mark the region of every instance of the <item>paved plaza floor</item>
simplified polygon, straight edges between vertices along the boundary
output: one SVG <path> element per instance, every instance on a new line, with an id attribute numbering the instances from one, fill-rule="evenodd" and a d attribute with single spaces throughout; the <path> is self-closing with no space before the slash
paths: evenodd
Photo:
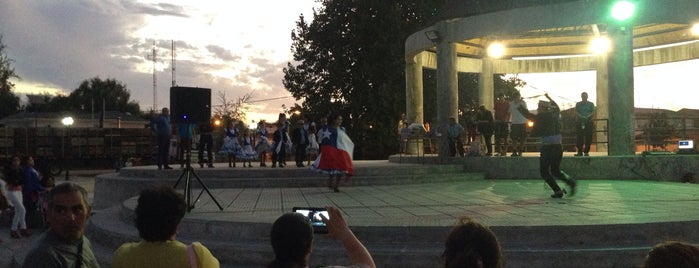
<path id="1" fill-rule="evenodd" d="M 192 220 L 244 222 L 272 222 L 281 214 L 289 211 L 296 206 L 320 206 L 331 205 L 341 208 L 351 226 L 452 226 L 460 216 L 468 216 L 490 226 L 596 225 L 694 221 L 699 220 L 699 185 L 673 182 L 605 180 L 580 180 L 576 195 L 555 199 L 549 197 L 551 192 L 542 180 L 489 180 L 469 179 L 463 181 L 420 184 L 353 186 L 351 181 L 340 187 L 341 192 L 335 193 L 326 187 L 242 188 L 211 189 L 213 195 L 224 209 L 219 209 L 207 193 L 203 193 L 195 207 L 186 217 Z M 28 238 L 10 239 L 8 226 L 0 226 L 0 257 L 11 255 L 23 256 L 37 235 Z M 92 191 L 94 184 L 94 175 L 76 173 L 71 179 Z M 135 206 L 135 198 L 127 201 L 127 207 Z M 193 189 L 193 195 L 199 195 L 199 189 Z"/>
<path id="2" fill-rule="evenodd" d="M 641 223 L 699 220 L 699 184 L 643 181 L 580 180 L 576 195 L 559 199 L 549 198 L 551 192 L 542 180 L 470 180 L 458 182 L 377 186 L 348 186 L 340 187 L 341 192 L 335 193 L 324 187 L 298 188 L 260 188 L 212 189 L 212 193 L 223 208 L 222 212 L 205 192 L 188 217 L 212 220 L 271 222 L 284 212 L 290 212 L 294 206 L 316 207 L 330 205 L 341 208 L 346 215 L 350 225 L 365 226 L 452 226 L 460 216 L 468 216 L 490 226 L 589 225 Z M 129 206 L 136 206 L 133 198 Z M 194 190 L 195 196 L 200 191 Z"/>

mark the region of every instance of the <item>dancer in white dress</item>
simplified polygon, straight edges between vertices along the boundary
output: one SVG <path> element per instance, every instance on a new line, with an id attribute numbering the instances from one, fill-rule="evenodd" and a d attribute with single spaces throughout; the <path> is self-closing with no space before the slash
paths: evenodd
<path id="1" fill-rule="evenodd" d="M 246 167 L 246 161 L 247 163 L 247 167 L 252 167 L 251 160 L 257 158 L 257 154 L 253 148 L 254 141 L 254 137 L 250 129 L 246 129 L 243 135 L 240 139 L 241 150 L 237 153 L 236 157 L 243 160 L 243 167 Z"/>
<path id="2" fill-rule="evenodd" d="M 307 165 L 310 166 L 310 161 L 311 159 L 315 159 L 319 152 L 319 144 L 317 140 L 316 133 L 316 129 L 315 124 L 311 124 L 309 127 L 308 132 L 308 138 L 309 144 L 307 148 L 306 147 L 307 152 L 307 156 L 308 160 Z"/>
<path id="3" fill-rule="evenodd" d="M 259 154 L 260 160 L 260 167 L 266 167 L 266 163 L 265 163 L 268 152 L 271 152 L 271 145 L 268 138 L 268 131 L 266 127 L 266 122 L 263 120 L 258 123 L 257 132 L 258 137 L 257 142 L 255 146 L 255 151 Z"/>
<path id="4" fill-rule="evenodd" d="M 241 147 L 238 140 L 239 132 L 237 128 L 235 128 L 235 121 L 231 120 L 233 121 L 229 121 L 224 131 L 224 135 L 223 144 L 218 154 L 227 155 L 228 157 L 228 161 L 229 167 L 235 167 L 236 163 L 236 156 L 241 149 Z"/>

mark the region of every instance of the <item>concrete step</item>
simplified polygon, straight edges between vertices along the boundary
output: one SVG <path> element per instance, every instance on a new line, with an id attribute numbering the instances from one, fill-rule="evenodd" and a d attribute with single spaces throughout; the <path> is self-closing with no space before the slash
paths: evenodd
<path id="1" fill-rule="evenodd" d="M 632 224 L 540 226 L 491 226 L 501 243 L 507 262 L 506 267 L 634 267 L 642 260 L 651 245 L 668 238 L 697 240 L 699 233 L 696 227 L 699 221 L 685 222 L 667 222 Z M 261 267 L 273 257 L 268 237 L 273 219 L 262 219 L 258 222 L 226 220 L 188 214 L 181 224 L 178 239 L 184 242 L 200 241 L 209 248 L 225 267 Z M 446 226 L 352 226 L 353 231 L 372 253 L 379 267 L 438 267 L 445 239 L 452 227 Z M 133 221 L 135 198 L 131 198 L 122 205 L 99 211 L 91 219 L 88 235 L 93 242 L 101 247 L 114 250 L 123 243 L 139 240 Z M 334 263 L 344 263 L 345 257 L 340 244 L 320 235 L 316 237 L 313 259 L 315 265 Z M 103 256 L 105 263 L 112 256 Z"/>
<path id="2" fill-rule="evenodd" d="M 680 182 L 682 177 L 688 173 L 695 173 L 699 168 L 699 154 L 693 154 L 683 155 L 679 154 L 647 155 L 604 156 L 600 155 L 585 157 L 575 157 L 569 153 L 565 153 L 560 168 L 575 178 L 585 179 L 616 180 L 651 180 Z M 406 163 L 419 164 L 427 166 L 437 164 L 461 164 L 464 172 L 473 172 L 484 173 L 486 178 L 493 179 L 540 179 L 539 168 L 539 153 L 525 153 L 523 157 L 438 157 L 434 155 L 419 157 L 414 156 L 400 157 L 395 155 L 388 158 L 390 163 Z"/>
<path id="3" fill-rule="evenodd" d="M 193 173 L 185 172 L 181 169 L 156 171 L 154 166 L 148 167 L 133 167 L 121 169 L 119 173 L 110 173 L 97 176 L 95 183 L 95 192 L 101 193 L 94 197 L 93 205 L 95 209 L 102 209 L 117 205 L 122 201 L 137 195 L 143 188 L 160 185 L 167 185 L 172 186 L 180 180 L 179 188 L 183 186 L 188 176 L 195 186 L 201 181 L 210 189 L 226 188 L 287 187 L 316 187 L 326 185 L 328 176 L 305 168 L 290 167 L 286 168 L 231 168 L 225 167 L 194 169 Z M 351 179 L 353 185 L 361 186 L 372 185 L 386 185 L 441 182 L 484 178 L 484 173 L 476 172 L 463 172 L 463 165 L 431 165 L 409 164 L 396 164 L 385 161 L 355 161 L 355 174 Z"/>

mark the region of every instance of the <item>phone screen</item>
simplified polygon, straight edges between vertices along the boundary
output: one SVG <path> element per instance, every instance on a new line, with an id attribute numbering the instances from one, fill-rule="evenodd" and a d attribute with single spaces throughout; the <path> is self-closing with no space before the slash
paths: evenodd
<path id="1" fill-rule="evenodd" d="M 327 228 L 326 224 L 322 220 L 321 215 L 329 219 L 329 215 L 328 211 L 324 208 L 308 208 L 294 207 L 293 212 L 299 213 L 307 217 L 314 229 L 314 233 L 327 233 Z"/>

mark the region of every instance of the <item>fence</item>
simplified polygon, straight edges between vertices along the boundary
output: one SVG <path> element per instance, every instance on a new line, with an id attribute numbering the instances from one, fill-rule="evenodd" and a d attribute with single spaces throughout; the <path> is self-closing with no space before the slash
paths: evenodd
<path id="1" fill-rule="evenodd" d="M 111 167 L 117 162 L 127 157 L 139 158 L 146 162 L 152 159 L 156 151 L 155 139 L 150 129 L 94 128 L 14 128 L 1 127 L 0 132 L 0 161 L 5 161 L 13 155 L 32 155 L 39 161 L 43 161 L 44 168 L 49 169 L 52 174 L 60 173 L 62 166 L 71 161 L 81 161 L 88 165 L 107 165 Z"/>
<path id="2" fill-rule="evenodd" d="M 652 115 L 644 115 L 635 117 L 634 126 L 634 141 L 636 152 L 651 151 L 676 151 L 679 140 L 695 140 L 699 139 L 699 117 L 664 117 L 651 114 Z M 407 147 L 420 146 L 419 150 L 415 151 L 420 155 L 435 153 L 438 151 L 438 138 L 434 137 L 430 132 L 423 135 L 412 135 L 405 141 L 400 141 Z M 595 119 L 592 146 L 592 151 L 606 152 L 609 144 L 609 119 Z M 573 124 L 567 124 L 563 121 L 562 126 L 562 144 L 564 151 L 571 152 L 576 151 L 576 132 Z M 540 145 L 540 138 L 528 136 L 525 142 L 525 152 L 538 152 Z M 466 135 L 462 135 L 462 141 L 468 151 L 468 144 Z M 481 151 L 485 151 L 485 145 L 481 135 L 480 137 Z M 399 154 L 406 154 L 405 150 L 401 150 Z M 511 146 L 512 142 L 508 140 L 508 146 Z M 527 128 L 529 133 L 532 128 Z"/>

